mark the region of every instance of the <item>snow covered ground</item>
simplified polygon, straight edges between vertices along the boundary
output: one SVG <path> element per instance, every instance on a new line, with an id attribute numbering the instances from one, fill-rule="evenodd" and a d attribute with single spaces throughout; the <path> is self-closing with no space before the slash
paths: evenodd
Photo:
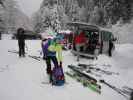
<path id="1" fill-rule="evenodd" d="M 34 59 L 27 57 L 23 58 L 19 58 L 17 54 L 7 52 L 9 51 L 7 50 L 16 50 L 18 51 L 17 45 L 17 41 L 15 40 L 0 40 L 0 100 L 89 100 L 129 100 L 124 98 L 124 97 L 105 85 L 102 84 L 102 93 L 98 94 L 89 89 L 84 87 L 79 83 L 68 76 L 66 74 L 66 80 L 68 84 L 64 84 L 66 85 L 60 87 L 52 86 L 49 84 L 42 84 L 42 82 L 44 82 L 48 81 L 45 71 L 46 66 L 44 60 L 40 61 L 40 62 Z M 119 75 L 104 75 L 104 74 L 99 78 L 105 80 L 115 86 L 119 88 L 123 86 L 129 86 L 133 88 L 132 83 L 133 85 L 133 59 L 133 44 L 123 44 L 119 45 L 116 45 L 116 51 L 114 51 L 113 56 L 114 57 L 110 58 L 106 55 L 99 55 L 98 60 L 91 60 L 83 58 L 80 59 L 80 63 L 92 64 L 96 64 L 96 67 L 103 68 L 103 69 L 119 73 Z M 40 42 L 42 41 L 36 40 L 31 40 L 26 41 L 27 48 L 26 51 L 29 54 L 39 56 L 41 48 L 40 47 Z M 76 57 L 73 56 L 70 51 L 63 51 L 63 62 L 64 72 L 68 71 L 67 65 L 72 64 L 76 65 L 79 62 L 76 62 Z M 112 66 L 107 66 L 110 65 Z"/>

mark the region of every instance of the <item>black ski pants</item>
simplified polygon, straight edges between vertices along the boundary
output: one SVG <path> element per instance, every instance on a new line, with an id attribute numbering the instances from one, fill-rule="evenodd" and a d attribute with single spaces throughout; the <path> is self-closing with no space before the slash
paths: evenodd
<path id="1" fill-rule="evenodd" d="M 51 60 L 53 62 L 54 66 L 54 67 L 58 67 L 58 62 L 56 56 L 48 56 L 47 55 L 46 60 L 47 70 L 46 68 L 48 75 L 51 71 Z"/>
<path id="2" fill-rule="evenodd" d="M 19 57 L 23 56 L 24 58 L 25 54 L 25 43 L 19 43 Z"/>

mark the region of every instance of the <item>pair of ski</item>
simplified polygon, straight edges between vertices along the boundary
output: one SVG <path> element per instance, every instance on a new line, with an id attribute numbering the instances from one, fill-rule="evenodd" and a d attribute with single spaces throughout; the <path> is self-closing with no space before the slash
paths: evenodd
<path id="1" fill-rule="evenodd" d="M 118 93 L 125 97 L 125 98 L 129 99 L 130 96 L 133 91 L 133 89 L 128 87 L 124 87 L 121 89 L 114 86 L 108 83 L 104 80 L 100 80 L 100 82 L 106 85 L 114 90 Z M 89 64 L 91 65 L 82 64 L 78 64 L 78 66 L 80 66 L 86 69 L 89 68 L 90 69 L 94 69 L 99 71 L 100 70 L 105 72 L 105 71 L 99 68 L 93 67 L 91 67 L 95 65 Z M 118 75 L 120 73 L 111 72 L 109 71 L 110 74 L 114 74 Z"/>
<path id="2" fill-rule="evenodd" d="M 118 75 L 120 74 L 118 73 L 117 73 L 109 71 L 104 70 L 99 68 L 93 67 L 94 65 L 89 64 L 91 65 L 83 64 L 79 64 L 77 65 L 86 69 L 88 68 L 88 72 L 87 70 L 88 74 L 92 69 L 94 71 L 101 72 L 107 75 L 113 75 L 111 74 Z"/>
<path id="3" fill-rule="evenodd" d="M 127 94 L 128 95 L 133 95 L 130 93 L 133 93 L 133 88 L 131 88 L 127 86 L 123 86 L 122 89 L 123 93 Z"/>
<path id="4" fill-rule="evenodd" d="M 87 69 L 87 67 L 85 66 L 77 66 L 77 70 L 78 69 L 87 73 L 88 74 L 89 74 L 93 75 L 97 77 L 102 77 L 100 76 L 102 75 L 98 74 L 90 69 Z M 96 65 L 90 64 L 90 66 L 94 66 Z M 87 70 L 86 72 L 86 68 Z"/>
<path id="5" fill-rule="evenodd" d="M 68 68 L 72 69 L 71 70 L 71 72 L 66 72 L 66 74 L 72 78 L 76 79 L 78 81 L 83 84 L 83 86 L 87 87 L 92 90 L 100 94 L 101 92 L 101 87 L 98 83 L 97 85 L 97 80 L 93 77 L 88 75 L 82 71 L 78 69 L 78 68 L 73 65 L 68 65 Z"/>
<path id="6" fill-rule="evenodd" d="M 131 93 L 133 90 L 133 89 L 129 88 L 122 87 L 124 88 L 122 89 L 118 88 L 108 83 L 103 80 L 100 80 L 100 82 L 108 86 L 114 90 L 118 93 L 125 97 L 125 98 L 129 98 L 131 94 Z M 89 68 L 91 70 L 101 71 L 109 75 L 115 74 L 118 75 L 120 74 L 118 73 L 107 71 L 105 71 L 99 68 L 93 67 L 91 67 L 95 65 L 93 65 L 89 64 L 91 65 L 83 64 L 79 64 L 77 65 L 86 69 Z M 88 71 L 87 70 L 87 72 L 88 72 Z M 89 71 L 89 73 L 90 73 L 90 72 Z"/>
<path id="7" fill-rule="evenodd" d="M 28 57 L 32 58 L 38 61 L 41 61 L 42 57 L 38 56 L 28 55 Z M 8 52 L 13 53 L 14 53 L 18 54 L 19 52 L 15 50 L 8 50 Z M 26 52 L 25 54 L 27 54 Z"/>
<path id="8" fill-rule="evenodd" d="M 68 65 L 68 69 L 69 68 L 73 71 L 69 72 L 66 72 L 67 75 L 75 79 L 80 82 L 85 86 L 98 93 L 101 93 L 101 86 L 98 84 L 96 83 L 98 82 L 94 77 L 90 76 L 87 74 L 78 69 L 77 68 L 76 66 L 72 65 Z M 131 98 L 130 97 L 130 95 L 133 89 L 129 88 L 124 89 L 126 90 L 118 88 L 112 85 L 104 80 L 99 80 L 100 83 L 107 85 L 107 86 L 115 91 L 127 99 Z"/>

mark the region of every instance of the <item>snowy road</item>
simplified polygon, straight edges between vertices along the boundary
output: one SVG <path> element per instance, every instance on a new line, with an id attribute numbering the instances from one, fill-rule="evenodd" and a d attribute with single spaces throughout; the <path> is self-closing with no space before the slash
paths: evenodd
<path id="1" fill-rule="evenodd" d="M 47 76 L 45 73 L 45 63 L 44 61 L 40 61 L 40 62 L 34 59 L 28 57 L 24 58 L 19 58 L 17 54 L 7 52 L 9 51 L 7 50 L 18 50 L 17 45 L 17 41 L 13 40 L 3 40 L 1 41 L 0 42 L 0 100 L 45 100 L 43 99 L 50 100 L 89 100 L 128 100 L 124 98 L 124 97 L 117 93 L 113 90 L 104 85 L 102 85 L 102 93 L 98 94 L 84 87 L 79 83 L 67 76 L 66 75 L 66 80 L 68 83 L 61 87 L 58 87 L 52 86 L 48 84 L 42 84 L 42 82 L 47 81 Z M 97 64 L 97 67 L 102 68 L 120 73 L 120 75 L 115 75 L 109 76 L 103 75 L 102 78 L 107 80 L 109 82 L 118 87 L 124 86 L 125 85 L 129 86 L 133 88 L 131 84 L 133 84 L 133 77 L 132 79 L 133 72 L 132 74 L 133 68 L 132 66 L 133 64 L 132 60 L 133 58 L 132 54 L 133 50 L 133 45 L 131 44 L 125 44 L 123 45 L 117 45 L 116 51 L 115 51 L 113 55 L 115 57 L 111 58 L 110 58 L 104 55 L 100 55 L 98 60 L 94 60 L 82 59 L 81 58 L 80 63 L 84 63 L 88 64 L 90 63 Z M 26 41 L 26 42 L 28 49 L 27 53 L 30 54 L 35 55 L 39 55 L 39 51 L 41 50 L 40 45 L 40 41 L 36 41 L 32 40 L 33 41 Z M 76 59 L 70 52 L 71 51 L 64 51 L 63 54 L 64 58 L 63 61 L 64 71 L 68 71 L 67 65 L 70 64 L 77 64 Z M 107 66 L 102 66 L 105 65 L 111 65 L 111 67 Z"/>

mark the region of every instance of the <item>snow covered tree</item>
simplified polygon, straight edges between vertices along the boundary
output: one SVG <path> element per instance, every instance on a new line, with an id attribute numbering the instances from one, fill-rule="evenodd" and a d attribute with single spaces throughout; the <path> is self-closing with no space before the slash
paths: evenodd
<path id="1" fill-rule="evenodd" d="M 5 27 L 5 22 L 4 18 L 3 14 L 4 16 L 4 11 L 5 7 L 4 2 L 3 0 L 0 0 L 0 32 L 3 33 L 5 29 L 4 25 Z"/>
<path id="2" fill-rule="evenodd" d="M 3 33 L 12 33 L 16 32 L 16 31 L 18 27 L 22 27 L 26 29 L 32 30 L 32 26 L 29 18 L 20 10 L 18 5 L 16 1 L 14 0 L 2 0 L 4 3 L 4 7 L 1 7 L 0 5 L 0 17 L 1 21 L 0 24 L 0 28 Z"/>
<path id="3" fill-rule="evenodd" d="M 64 9 L 63 5 L 58 5 L 58 14 L 60 25 L 61 27 L 59 28 L 63 29 L 67 28 L 64 26 L 66 26 L 66 22 L 70 21 L 69 20 L 69 18 L 65 12 L 65 7 Z"/>
<path id="4" fill-rule="evenodd" d="M 7 0 L 5 1 L 6 7 L 5 12 L 5 16 L 6 20 L 5 18 L 6 23 L 5 21 L 6 25 L 6 29 L 7 33 L 12 33 L 15 29 L 15 13 L 18 8 L 17 3 L 16 1 L 12 0 Z"/>
<path id="5" fill-rule="evenodd" d="M 80 9 L 79 7 L 79 20 L 82 22 L 87 22 L 88 12 L 87 10 L 83 5 Z"/>
<path id="6" fill-rule="evenodd" d="M 37 22 L 36 22 L 34 26 L 37 26 L 38 23 L 40 25 L 37 27 L 35 27 L 35 30 L 38 32 L 42 32 L 46 30 L 46 28 L 50 27 L 55 31 L 59 30 L 60 28 L 60 24 L 58 10 L 57 4 L 56 0 L 45 0 L 47 1 L 44 0 L 37 15 L 35 19 L 36 19 Z"/>
<path id="7" fill-rule="evenodd" d="M 109 0 L 104 6 L 104 8 L 107 14 L 106 15 L 107 20 L 111 19 L 112 24 L 114 24 L 118 21 L 120 17 L 122 18 L 124 22 L 129 22 L 127 21 L 131 19 L 131 7 L 133 6 L 131 6 L 133 3 L 133 1 L 131 0 Z"/>
<path id="8" fill-rule="evenodd" d="M 98 7 L 99 6 L 96 6 L 90 16 L 90 21 L 89 22 L 93 24 L 102 25 L 104 24 L 104 10 L 103 9 Z"/>
<path id="9" fill-rule="evenodd" d="M 56 29 L 63 28 L 64 30 L 65 26 L 65 21 L 78 21 L 85 22 L 89 23 L 90 22 L 97 25 L 104 26 L 109 25 L 107 26 L 112 26 L 112 24 L 116 24 L 119 19 L 121 18 L 123 21 L 123 23 L 127 22 L 131 21 L 130 20 L 133 16 L 133 0 L 43 0 L 43 3 L 42 3 L 40 8 L 38 17 L 39 21 L 37 25 L 35 25 L 37 30 L 44 31 L 46 27 L 52 27 L 53 29 L 58 28 Z"/>

